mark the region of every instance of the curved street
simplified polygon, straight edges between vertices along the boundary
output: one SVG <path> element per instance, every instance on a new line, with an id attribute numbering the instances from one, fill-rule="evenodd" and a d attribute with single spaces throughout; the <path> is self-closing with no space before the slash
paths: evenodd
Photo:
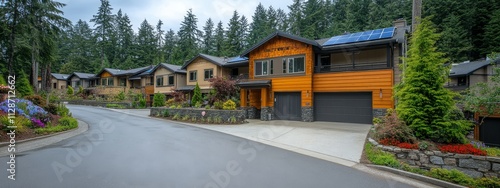
<path id="1" fill-rule="evenodd" d="M 82 134 L 49 146 L 16 155 L 16 181 L 7 180 L 6 162 L 10 159 L 6 156 L 0 158 L 1 165 L 4 170 L 0 170 L 1 183 L 0 187 L 39 187 L 43 188 L 70 187 L 76 188 L 81 187 L 177 187 L 181 188 L 196 187 L 212 188 L 219 187 L 284 187 L 288 188 L 317 187 L 370 187 L 374 188 L 391 187 L 412 187 L 412 186 L 380 177 L 352 168 L 274 147 L 260 144 L 237 137 L 217 132 L 151 118 L 133 116 L 100 108 L 68 105 L 73 116 L 89 124 L 89 130 Z"/>

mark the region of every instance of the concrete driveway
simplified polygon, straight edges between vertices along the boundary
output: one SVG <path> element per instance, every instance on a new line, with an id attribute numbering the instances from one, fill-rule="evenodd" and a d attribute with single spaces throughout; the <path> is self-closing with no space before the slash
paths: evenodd
<path id="1" fill-rule="evenodd" d="M 190 125 L 212 130 L 252 140 L 282 146 L 290 146 L 289 150 L 294 150 L 299 149 L 309 151 L 308 155 L 315 154 L 320 154 L 336 158 L 343 159 L 334 161 L 351 167 L 355 163 L 359 163 L 363 149 L 366 137 L 372 125 L 366 124 L 341 123 L 335 122 L 311 122 L 289 121 L 278 120 L 272 121 L 264 121 L 249 119 L 249 123 L 238 125 L 211 125 L 189 124 Z M 121 112 L 139 116 L 147 117 L 149 114 L 149 109 L 126 109 L 124 110 L 115 110 Z"/>

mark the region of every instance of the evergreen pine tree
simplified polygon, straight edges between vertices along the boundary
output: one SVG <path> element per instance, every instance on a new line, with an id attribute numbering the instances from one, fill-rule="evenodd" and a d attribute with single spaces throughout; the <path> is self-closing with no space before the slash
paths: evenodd
<path id="1" fill-rule="evenodd" d="M 172 29 L 171 29 L 167 31 L 165 35 L 165 40 L 163 50 L 166 62 L 170 63 L 174 63 L 172 58 L 173 58 L 174 49 L 176 48 L 176 45 L 178 41 L 178 39 L 175 33 Z"/>
<path id="2" fill-rule="evenodd" d="M 144 20 L 141 24 L 140 28 L 139 28 L 137 37 L 136 38 L 136 45 L 137 45 L 136 49 L 137 57 L 136 61 L 139 66 L 145 66 L 150 65 L 155 63 L 155 57 L 157 53 L 156 51 L 157 47 L 157 39 L 155 35 L 153 26 L 150 25 L 147 21 L 148 20 Z"/>
<path id="3" fill-rule="evenodd" d="M 109 62 L 108 56 L 109 56 L 108 52 L 112 51 L 112 41 L 113 25 L 114 21 L 112 13 L 112 9 L 110 4 L 108 0 L 101 0 L 101 4 L 96 15 L 90 20 L 96 26 L 95 31 L 98 40 L 98 44 L 100 52 L 101 62 L 101 66 L 99 67 L 104 67 L 105 61 Z"/>
<path id="4" fill-rule="evenodd" d="M 29 76 L 27 75 L 23 72 L 21 72 L 17 78 L 15 86 L 16 86 L 16 95 L 19 97 L 27 96 L 29 95 L 33 95 L 34 93 L 32 86 L 30 84 L 29 80 Z"/>
<path id="5" fill-rule="evenodd" d="M 486 52 L 495 53 L 500 53 L 500 34 L 499 36 L 500 30 L 500 10 L 496 10 L 491 16 L 491 19 L 485 29 L 485 34 L 484 39 L 486 42 Z"/>
<path id="6" fill-rule="evenodd" d="M 197 24 L 197 20 L 196 16 L 192 13 L 192 9 L 189 9 L 186 16 L 184 16 L 184 20 L 181 24 L 180 30 L 178 32 L 179 39 L 177 48 L 176 49 L 174 55 L 175 56 L 174 60 L 177 64 L 181 64 L 198 54 L 199 46 L 199 42 L 201 31 L 198 30 Z"/>
<path id="7" fill-rule="evenodd" d="M 254 15 L 252 17 L 253 21 L 250 25 L 250 31 L 248 41 L 249 45 L 253 45 L 262 39 L 267 35 L 268 35 L 267 31 L 269 31 L 265 28 L 267 28 L 268 20 L 266 10 L 263 5 L 260 2 L 259 4 L 256 8 Z"/>
<path id="8" fill-rule="evenodd" d="M 225 36 L 225 32 L 223 27 L 223 23 L 221 21 L 217 24 L 217 28 L 215 30 L 215 44 L 214 49 L 215 51 L 213 55 L 218 56 L 224 56 L 225 54 L 224 50 Z"/>
<path id="9" fill-rule="evenodd" d="M 289 29 L 292 34 L 298 35 L 300 36 L 301 35 L 303 18 L 303 10 L 302 1 L 300 0 L 293 0 L 293 4 L 288 6 L 289 10 L 289 14 L 288 17 L 290 29 Z"/>
<path id="10" fill-rule="evenodd" d="M 239 20 L 240 22 L 240 17 L 237 11 L 234 11 L 233 14 L 232 18 L 230 19 L 228 24 L 228 28 L 226 32 L 226 38 L 225 47 L 224 47 L 226 52 L 225 53 L 226 56 L 233 56 L 240 52 L 242 50 L 241 48 L 241 44 L 240 44 L 242 40 L 240 39 L 238 34 L 240 30 L 241 26 Z"/>
<path id="11" fill-rule="evenodd" d="M 443 65 L 447 60 L 443 57 L 443 53 L 437 51 L 436 42 L 440 37 L 436 30 L 429 19 L 424 19 L 417 28 L 412 37 L 409 45 L 408 56 L 406 60 L 407 64 L 404 71 L 401 84 L 396 87 L 396 96 L 397 102 L 396 109 L 400 118 L 412 129 L 417 137 L 421 139 L 429 139 L 440 142 L 463 142 L 468 128 L 466 123 L 460 122 L 453 118 L 452 110 L 455 105 L 451 91 L 443 87 L 446 81 L 449 68 Z"/>
<path id="12" fill-rule="evenodd" d="M 201 103 L 203 101 L 201 93 L 201 90 L 198 84 L 197 82 L 193 92 L 193 96 L 191 100 L 191 105 L 193 106 L 197 104 L 197 103 Z"/>
<path id="13" fill-rule="evenodd" d="M 213 54 L 214 52 L 214 47 L 215 43 L 214 38 L 214 24 L 211 18 L 209 18 L 206 22 L 204 27 L 203 28 L 203 33 L 202 50 L 203 48 L 202 52 L 206 54 Z"/>

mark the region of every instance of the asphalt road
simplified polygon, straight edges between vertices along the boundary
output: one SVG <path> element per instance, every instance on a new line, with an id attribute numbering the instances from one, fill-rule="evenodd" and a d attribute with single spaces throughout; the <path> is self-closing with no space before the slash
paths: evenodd
<path id="1" fill-rule="evenodd" d="M 277 148 L 263 145 L 225 134 L 155 119 L 132 116 L 99 108 L 79 106 L 69 106 L 73 116 L 88 123 L 90 127 L 88 132 L 38 150 L 21 153 L 16 156 L 16 181 L 8 179 L 7 162 L 11 159 L 7 157 L 0 158 L 0 187 L 45 188 L 90 187 L 94 188 L 105 187 L 113 188 L 140 187 L 177 187 L 181 188 L 202 187 L 206 188 L 225 187 L 273 188 L 334 187 L 347 187 L 351 188 L 362 187 L 380 188 L 385 187 L 411 187 L 411 186 L 372 175 L 355 169 Z"/>

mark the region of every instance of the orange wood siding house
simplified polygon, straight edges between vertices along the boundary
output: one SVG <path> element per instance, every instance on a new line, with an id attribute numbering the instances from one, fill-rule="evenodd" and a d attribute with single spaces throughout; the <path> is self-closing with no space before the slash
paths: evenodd
<path id="1" fill-rule="evenodd" d="M 408 28 L 405 21 L 396 21 L 394 27 L 380 29 L 316 40 L 309 40 L 304 38 L 278 31 L 270 35 L 241 54 L 249 58 L 249 80 L 238 84 L 241 88 L 240 95 L 242 108 L 246 109 L 248 118 L 259 118 L 263 120 L 272 120 L 276 119 L 306 121 L 324 121 L 358 123 L 371 123 L 373 117 L 385 115 L 385 109 L 394 108 L 393 91 L 393 86 L 399 82 L 400 71 L 397 65 L 404 51 L 405 34 Z"/>

